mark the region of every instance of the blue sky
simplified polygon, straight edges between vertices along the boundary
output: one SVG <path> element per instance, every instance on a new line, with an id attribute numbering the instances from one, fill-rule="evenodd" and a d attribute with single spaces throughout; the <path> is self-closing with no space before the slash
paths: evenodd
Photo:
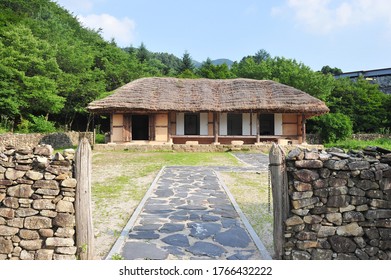
<path id="1" fill-rule="evenodd" d="M 57 0 L 56 2 L 74 14 L 84 25 L 94 29 L 103 28 L 102 36 L 109 41 L 113 37 L 120 47 L 133 45 L 137 47 L 143 42 L 150 51 L 172 53 L 180 58 L 187 50 L 193 59 L 202 62 L 208 57 L 212 59 L 225 58 L 238 61 L 244 56 L 253 54 L 263 48 L 273 56 L 281 56 L 294 59 L 307 65 L 314 70 L 319 70 L 325 65 L 341 68 L 344 72 L 391 67 L 391 1 L 387 0 L 265 0 L 90 0 Z"/>

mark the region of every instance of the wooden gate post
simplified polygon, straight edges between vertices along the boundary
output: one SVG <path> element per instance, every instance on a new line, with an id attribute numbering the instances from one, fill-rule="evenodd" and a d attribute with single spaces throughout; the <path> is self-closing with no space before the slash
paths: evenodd
<path id="1" fill-rule="evenodd" d="M 274 243 L 275 259 L 282 259 L 283 255 L 283 248 L 285 239 L 284 236 L 285 222 L 288 217 L 289 211 L 288 181 L 285 162 L 285 154 L 281 147 L 273 143 L 272 147 L 269 153 L 269 166 L 271 174 L 271 182 L 273 201 L 273 215 L 274 219 L 273 224 L 273 233 Z"/>
<path id="2" fill-rule="evenodd" d="M 76 222 L 76 243 L 78 250 L 77 256 L 81 260 L 92 260 L 94 257 L 94 236 L 92 220 L 91 191 L 92 156 L 91 147 L 86 137 L 80 140 L 75 159 L 75 175 L 77 182 L 75 206 Z"/>

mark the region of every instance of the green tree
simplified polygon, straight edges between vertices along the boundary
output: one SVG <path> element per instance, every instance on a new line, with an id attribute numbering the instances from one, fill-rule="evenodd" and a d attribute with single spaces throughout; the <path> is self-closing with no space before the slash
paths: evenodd
<path id="1" fill-rule="evenodd" d="M 188 70 L 192 72 L 193 72 L 194 68 L 194 63 L 193 65 L 192 59 L 190 55 L 187 51 L 185 51 L 182 57 L 182 59 L 180 67 L 180 72 L 184 72 L 184 71 Z"/>
<path id="2" fill-rule="evenodd" d="M 143 63 L 148 60 L 150 56 L 150 52 L 147 49 L 144 43 L 142 42 L 140 46 L 137 51 L 137 55 L 136 55 L 138 59 L 141 63 Z"/>
<path id="3" fill-rule="evenodd" d="M 220 65 L 214 65 L 209 57 L 201 66 L 197 71 L 198 75 L 204 78 L 215 79 L 223 79 L 234 78 L 235 76 L 230 70 L 227 64 L 224 63 Z"/>
<path id="4" fill-rule="evenodd" d="M 335 67 L 333 68 L 329 67 L 331 66 L 325 65 L 327 66 L 323 66 L 321 70 L 321 73 L 325 74 L 338 75 L 342 74 L 343 73 L 341 69 Z"/>
<path id="5" fill-rule="evenodd" d="M 379 130 L 379 128 L 386 126 L 387 118 L 387 113 L 386 109 L 387 97 L 384 93 L 379 90 L 377 84 L 371 84 L 362 77 L 359 77 L 356 81 L 345 78 L 335 79 L 335 86 L 331 94 L 327 100 L 327 103 L 331 111 L 337 113 L 342 113 L 350 117 L 353 123 L 353 130 L 356 132 L 374 132 Z"/>
<path id="6" fill-rule="evenodd" d="M 352 136 L 353 129 L 353 125 L 349 117 L 343 114 L 339 113 L 329 113 L 321 116 L 317 117 L 310 121 L 314 122 L 314 131 L 320 134 L 321 138 L 325 143 L 335 142 L 339 140 L 344 140 Z"/>

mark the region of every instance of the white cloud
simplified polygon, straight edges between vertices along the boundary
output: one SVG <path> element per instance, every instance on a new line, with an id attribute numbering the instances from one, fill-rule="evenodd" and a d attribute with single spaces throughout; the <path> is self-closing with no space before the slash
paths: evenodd
<path id="1" fill-rule="evenodd" d="M 271 13 L 274 16 L 281 16 L 292 15 L 299 26 L 302 26 L 309 31 L 319 33 L 329 33 L 339 29 L 344 28 L 377 22 L 386 25 L 386 28 L 391 28 L 391 1 L 387 0 L 347 0 L 343 1 L 331 0 L 286 0 L 285 6 L 273 7 Z"/>
<path id="2" fill-rule="evenodd" d="M 117 44 L 123 47 L 128 46 L 132 43 L 134 39 L 135 27 L 135 22 L 127 17 L 120 19 L 108 14 L 101 14 L 99 15 L 92 14 L 85 16 L 80 16 L 78 17 L 82 24 L 87 27 L 97 30 L 101 28 L 102 30 L 102 35 L 104 39 L 110 41 L 113 37 Z"/>

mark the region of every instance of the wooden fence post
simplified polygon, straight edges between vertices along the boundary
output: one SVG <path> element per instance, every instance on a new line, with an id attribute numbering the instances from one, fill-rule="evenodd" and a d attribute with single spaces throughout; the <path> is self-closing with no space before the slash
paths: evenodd
<path id="1" fill-rule="evenodd" d="M 274 143 L 269 153 L 269 166 L 271 174 L 271 181 L 273 201 L 273 217 L 274 215 L 273 230 L 274 245 L 275 257 L 277 259 L 282 259 L 283 255 L 283 248 L 285 239 L 284 236 L 285 222 L 288 217 L 289 211 L 288 181 L 285 162 L 285 155 L 283 151 L 280 146 Z"/>
<path id="2" fill-rule="evenodd" d="M 94 236 L 92 220 L 91 191 L 92 156 L 91 147 L 86 137 L 80 140 L 78 148 L 76 152 L 75 165 L 75 175 L 77 182 L 75 206 L 76 222 L 76 243 L 78 250 L 77 256 L 81 260 L 92 260 L 94 257 Z"/>

